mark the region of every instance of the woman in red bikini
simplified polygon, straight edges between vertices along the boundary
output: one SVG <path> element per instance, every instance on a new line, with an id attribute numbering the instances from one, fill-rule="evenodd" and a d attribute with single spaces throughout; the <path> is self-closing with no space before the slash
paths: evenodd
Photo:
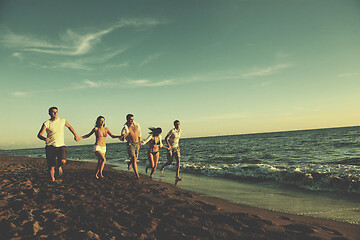
<path id="1" fill-rule="evenodd" d="M 169 150 L 168 147 L 164 146 L 162 143 L 161 137 L 162 129 L 160 128 L 149 128 L 150 132 L 151 130 L 149 137 L 141 143 L 141 145 L 145 145 L 145 144 L 149 143 L 148 156 L 149 164 L 146 168 L 146 173 L 148 173 L 148 169 L 151 168 L 152 170 L 150 176 L 151 179 L 156 170 L 158 161 L 159 159 L 159 150 L 160 148 L 164 148 Z"/>
<path id="2" fill-rule="evenodd" d="M 105 119 L 103 116 L 99 116 L 96 121 L 95 127 L 92 129 L 90 133 L 81 137 L 80 138 L 80 139 L 84 139 L 89 137 L 94 133 L 95 133 L 96 139 L 95 144 L 93 148 L 94 153 L 97 157 L 98 159 L 98 163 L 95 176 L 97 179 L 102 178 L 104 178 L 103 174 L 103 170 L 105 165 L 106 160 L 105 156 L 106 150 L 106 143 L 105 138 L 106 138 L 108 134 L 113 138 L 120 138 L 120 136 L 116 136 L 111 133 L 109 129 L 105 127 Z"/>

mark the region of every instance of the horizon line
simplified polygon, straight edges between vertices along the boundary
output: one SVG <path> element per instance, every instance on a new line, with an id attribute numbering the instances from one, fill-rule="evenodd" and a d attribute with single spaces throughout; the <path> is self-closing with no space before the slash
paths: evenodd
<path id="1" fill-rule="evenodd" d="M 267 134 L 276 133 L 295 132 L 304 131 L 321 130 L 332 129 L 345 128 L 360 127 L 360 125 L 353 125 L 349 126 L 344 126 L 332 127 L 312 128 L 304 129 L 284 130 L 263 132 L 245 133 L 232 134 L 218 135 L 205 136 L 185 137 L 180 139 L 185 139 L 204 138 L 223 137 L 229 136 L 248 135 Z M 31 147 L 27 148 L 16 148 L 4 149 L 0 149 L 0 151 L 17 150 L 35 149 L 40 148 L 44 148 L 42 147 Z M 78 146 L 89 146 L 94 144 L 83 144 L 81 145 L 65 145 L 69 147 Z M 109 144 L 116 144 L 114 143 L 106 143 Z M 119 142 L 121 144 L 126 142 Z"/>

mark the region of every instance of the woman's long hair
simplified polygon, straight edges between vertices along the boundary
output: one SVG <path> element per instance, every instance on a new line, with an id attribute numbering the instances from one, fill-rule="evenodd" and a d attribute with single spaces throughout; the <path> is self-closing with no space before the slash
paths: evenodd
<path id="1" fill-rule="evenodd" d="M 105 128 L 105 118 L 103 116 L 99 116 L 96 121 L 95 126 L 100 128 L 101 127 L 100 122 L 101 118 L 103 118 L 104 120 L 104 126 Z"/>
<path id="2" fill-rule="evenodd" d="M 150 131 L 152 131 L 148 133 L 154 135 L 152 136 L 157 136 L 161 134 L 162 133 L 162 129 L 158 127 L 159 128 L 157 128 L 151 127 L 153 128 L 149 128 Z"/>

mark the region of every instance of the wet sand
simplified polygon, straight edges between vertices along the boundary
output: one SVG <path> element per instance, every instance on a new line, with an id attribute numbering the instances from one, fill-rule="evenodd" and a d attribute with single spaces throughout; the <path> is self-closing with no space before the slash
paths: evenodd
<path id="1" fill-rule="evenodd" d="M 114 170 L 107 164 L 104 173 L 106 179 L 98 180 L 94 178 L 96 163 L 68 161 L 64 168 L 64 175 L 54 182 L 50 182 L 46 170 L 46 160 L 42 158 L 34 158 L 7 156 L 0 156 L 1 185 L 0 190 L 0 239 L 156 239 L 338 239 L 360 239 L 360 225 L 269 211 L 243 205 L 234 204 L 220 199 L 201 196 L 192 192 L 180 189 L 171 184 L 151 180 L 147 176 L 141 175 L 141 180 L 136 180 L 132 171 L 127 172 Z"/>

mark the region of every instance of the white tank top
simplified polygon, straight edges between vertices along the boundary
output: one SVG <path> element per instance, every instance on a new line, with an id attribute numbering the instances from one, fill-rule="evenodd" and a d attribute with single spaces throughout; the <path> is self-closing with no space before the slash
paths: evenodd
<path id="1" fill-rule="evenodd" d="M 64 128 L 66 120 L 65 119 L 57 118 L 58 119 L 54 121 L 50 120 L 47 120 L 44 124 L 46 128 L 47 136 L 50 140 L 51 141 L 45 144 L 48 146 L 60 147 L 65 145 L 64 140 Z"/>
<path id="2" fill-rule="evenodd" d="M 169 135 L 169 143 L 170 143 L 172 148 L 180 147 L 179 146 L 179 140 L 181 136 L 181 129 L 179 129 L 179 131 L 174 128 L 172 130 L 171 129 L 167 135 L 168 137 Z"/>

